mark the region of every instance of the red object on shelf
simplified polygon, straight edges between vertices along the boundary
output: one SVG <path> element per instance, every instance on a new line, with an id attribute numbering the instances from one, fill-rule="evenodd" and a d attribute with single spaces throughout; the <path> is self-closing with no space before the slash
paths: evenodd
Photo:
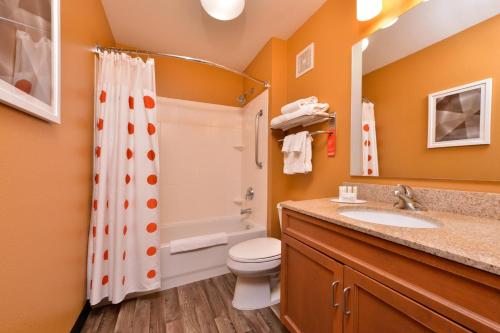
<path id="1" fill-rule="evenodd" d="M 334 157 L 336 154 L 336 129 L 330 129 L 328 134 L 328 138 L 327 147 L 328 157 Z"/>

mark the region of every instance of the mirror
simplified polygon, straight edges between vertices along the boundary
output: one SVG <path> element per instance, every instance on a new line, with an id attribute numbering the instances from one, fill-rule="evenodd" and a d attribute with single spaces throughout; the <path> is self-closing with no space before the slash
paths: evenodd
<path id="1" fill-rule="evenodd" d="M 352 47 L 351 142 L 351 175 L 407 178 L 500 181 L 500 60 L 500 0 L 431 0 L 420 4 L 397 19 L 388 19 L 385 26 Z"/>
<path id="2" fill-rule="evenodd" d="M 0 0 L 0 101 L 13 107 L 43 119 L 53 122 L 60 123 L 59 93 L 59 52 L 59 33 L 59 0 Z"/>

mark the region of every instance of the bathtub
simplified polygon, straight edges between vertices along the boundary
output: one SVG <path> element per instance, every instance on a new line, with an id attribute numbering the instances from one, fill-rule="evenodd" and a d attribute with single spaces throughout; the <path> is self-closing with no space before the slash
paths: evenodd
<path id="1" fill-rule="evenodd" d="M 247 219 L 243 219 L 239 216 L 229 217 L 214 218 L 201 221 L 187 222 L 178 222 L 169 224 L 165 224 L 160 227 L 161 246 L 160 247 L 161 272 L 161 289 L 163 290 L 220 275 L 225 274 L 229 272 L 226 265 L 226 261 L 229 248 L 240 242 L 251 239 L 266 236 L 266 229 L 262 226 L 258 225 Z M 183 253 L 170 254 L 170 241 L 180 239 L 214 233 L 227 232 L 229 240 L 228 244 L 201 249 Z"/>

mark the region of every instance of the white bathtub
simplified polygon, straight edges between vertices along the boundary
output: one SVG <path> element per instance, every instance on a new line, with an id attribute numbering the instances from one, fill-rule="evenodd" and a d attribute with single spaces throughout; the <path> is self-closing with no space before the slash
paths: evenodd
<path id="1" fill-rule="evenodd" d="M 228 273 L 229 271 L 226 266 L 227 253 L 230 247 L 245 240 L 266 236 L 266 229 L 253 223 L 249 220 L 238 216 L 234 217 L 225 217 L 193 222 L 181 222 L 168 224 L 161 226 L 160 230 L 161 240 L 161 248 L 160 252 L 162 277 L 161 289 L 167 289 L 216 276 Z M 228 244 L 211 247 L 183 253 L 170 254 L 170 241 L 185 238 L 227 231 L 229 240 Z"/>

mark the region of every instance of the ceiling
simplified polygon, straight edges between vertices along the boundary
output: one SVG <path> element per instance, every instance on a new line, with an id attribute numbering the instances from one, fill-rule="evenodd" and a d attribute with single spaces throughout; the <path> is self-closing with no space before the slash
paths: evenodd
<path id="1" fill-rule="evenodd" d="M 432 0 L 423 3 L 401 16 L 398 22 L 389 28 L 380 30 L 369 37 L 370 45 L 363 54 L 363 74 L 366 74 L 436 43 L 500 13 L 500 0 Z"/>
<path id="2" fill-rule="evenodd" d="M 171 53 L 206 59 L 242 71 L 250 62 L 271 37 L 287 39 L 327 0 L 247 0 L 245 9 L 242 15 L 233 21 L 217 21 L 206 14 L 198 0 L 101 0 L 110 24 L 116 43 L 148 50 Z"/>

